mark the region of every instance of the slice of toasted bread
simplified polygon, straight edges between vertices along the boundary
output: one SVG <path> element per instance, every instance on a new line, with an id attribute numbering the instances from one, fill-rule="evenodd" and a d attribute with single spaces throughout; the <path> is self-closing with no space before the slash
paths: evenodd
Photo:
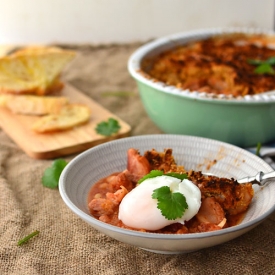
<path id="1" fill-rule="evenodd" d="M 76 53 L 73 51 L 65 50 L 55 47 L 28 47 L 19 51 L 18 51 L 11 55 L 0 58 L 0 93 L 29 94 L 43 95 L 58 91 L 63 88 L 63 84 L 59 77 L 66 65 L 75 57 Z"/>
<path id="2" fill-rule="evenodd" d="M 36 132 L 41 133 L 53 132 L 70 129 L 78 125 L 85 123 L 90 119 L 91 111 L 89 107 L 85 105 L 81 104 L 69 104 L 64 106 L 58 114 L 53 114 L 44 116 L 40 118 L 32 125 L 32 129 Z"/>
<path id="3" fill-rule="evenodd" d="M 54 114 L 59 112 L 65 105 L 69 103 L 69 101 L 66 97 L 52 96 L 46 96 L 24 95 L 0 94 L 0 106 L 3 106 L 7 108 L 11 111 L 16 114 L 37 115 L 41 115 Z"/>

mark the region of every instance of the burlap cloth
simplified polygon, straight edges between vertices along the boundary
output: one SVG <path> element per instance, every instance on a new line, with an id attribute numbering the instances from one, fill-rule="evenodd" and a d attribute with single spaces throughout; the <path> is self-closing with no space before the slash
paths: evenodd
<path id="1" fill-rule="evenodd" d="M 34 160 L 27 156 L 1 129 L 0 131 L 0 274 L 48 274 L 111 274 L 236 274 L 275 274 L 275 213 L 260 225 L 250 232 L 234 240 L 218 246 L 188 254 L 172 255 L 155 254 L 114 240 L 98 232 L 81 220 L 73 213 L 67 207 L 63 202 L 58 191 L 43 187 L 41 183 L 41 177 L 45 169 L 51 165 L 52 160 Z M 134 80 L 129 75 L 127 68 L 127 59 L 140 44 L 129 45 L 86 46 L 74 47 L 80 52 L 73 65 L 66 69 L 64 77 L 67 81 L 113 112 L 132 126 L 132 135 L 161 133 L 146 115 L 139 98 Z M 39 230 L 40 234 L 21 247 L 17 247 L 17 241 L 35 230 Z M 117 92 L 119 91 L 133 92 L 131 96 L 104 96 L 106 92 Z M 72 159 L 74 155 L 66 157 L 68 161 Z"/>

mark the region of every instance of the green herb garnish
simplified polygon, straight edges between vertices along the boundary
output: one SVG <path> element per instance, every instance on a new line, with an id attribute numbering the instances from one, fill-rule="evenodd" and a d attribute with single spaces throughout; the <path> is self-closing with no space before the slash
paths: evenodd
<path id="1" fill-rule="evenodd" d="M 183 174 L 172 172 L 165 174 L 164 173 L 163 171 L 159 170 L 151 170 L 149 174 L 146 175 L 138 181 L 138 184 L 142 183 L 143 181 L 147 179 L 156 177 L 160 176 L 165 175 L 173 177 L 177 178 L 182 180 L 187 178 L 187 175 L 185 174 Z"/>
<path id="2" fill-rule="evenodd" d="M 60 176 L 63 170 L 68 163 L 68 162 L 63 159 L 57 159 L 53 161 L 52 165 L 45 170 L 43 175 L 42 178 L 42 182 L 43 186 L 54 189 L 58 187 L 58 184 Z"/>
<path id="3" fill-rule="evenodd" d="M 275 71 L 272 66 L 274 66 L 275 64 L 275 57 L 271 57 L 263 61 L 261 60 L 257 60 L 249 59 L 248 62 L 249 64 L 257 66 L 254 72 L 258 74 L 268 74 L 272 75 L 275 74 Z"/>
<path id="4" fill-rule="evenodd" d="M 158 201 L 157 205 L 158 209 L 160 209 L 162 214 L 166 219 L 170 220 L 174 220 L 181 217 L 184 213 L 187 208 L 188 210 L 188 205 L 187 205 L 185 196 L 182 194 L 178 192 L 173 193 L 168 186 L 163 186 L 159 188 L 154 190 L 152 196 L 153 199 L 157 199 Z M 164 173 L 163 171 L 159 170 L 153 170 L 148 174 L 146 175 L 138 181 L 139 184 L 143 182 L 144 180 L 160 176 L 165 175 L 177 178 L 181 180 L 186 179 L 188 175 L 173 172 L 165 174 Z"/>
<path id="5" fill-rule="evenodd" d="M 177 178 L 181 180 L 186 179 L 187 179 L 187 174 L 183 174 L 172 172 L 166 174 L 165 175 Z"/>
<path id="6" fill-rule="evenodd" d="M 164 217 L 169 220 L 174 220 L 182 217 L 186 209 L 188 209 L 188 205 L 186 201 L 186 199 L 184 195 L 178 192 L 173 193 L 168 186 L 163 186 L 153 191 L 152 198 L 158 200 L 157 207 L 161 212 Z"/>
<path id="7" fill-rule="evenodd" d="M 147 179 L 156 177 L 164 175 L 164 172 L 160 170 L 151 170 L 150 173 L 141 178 L 138 182 L 138 184 L 142 183 L 143 181 Z"/>
<path id="8" fill-rule="evenodd" d="M 260 152 L 261 146 L 262 146 L 260 142 L 258 143 L 257 144 L 256 153 L 254 153 L 258 156 L 260 156 Z"/>
<path id="9" fill-rule="evenodd" d="M 98 124 L 97 123 L 96 129 L 95 129 L 97 133 L 102 135 L 105 136 L 111 136 L 113 134 L 117 133 L 121 127 L 119 123 L 116 119 L 110 118 L 109 117 L 108 121 L 104 121 Z"/>
<path id="10" fill-rule="evenodd" d="M 17 245 L 20 246 L 25 243 L 30 239 L 35 236 L 39 234 L 39 232 L 40 231 L 36 230 L 35 231 L 28 235 L 22 239 L 18 241 Z"/>

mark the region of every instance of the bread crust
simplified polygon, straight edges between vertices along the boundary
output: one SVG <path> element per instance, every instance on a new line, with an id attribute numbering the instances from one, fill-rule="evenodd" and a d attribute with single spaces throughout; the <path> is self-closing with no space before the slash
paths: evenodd
<path id="1" fill-rule="evenodd" d="M 16 114 L 37 115 L 41 115 L 54 114 L 59 112 L 63 107 L 69 103 L 68 98 L 60 96 L 47 96 L 25 95 L 1 94 L 0 95 L 0 106 L 6 107 L 12 112 Z"/>
<path id="2" fill-rule="evenodd" d="M 56 47 L 40 47 L 28 47 L 18 51 L 10 55 L 0 58 L 0 93 L 25 94 L 43 95 L 52 94 L 61 91 L 64 85 L 60 78 L 62 71 L 72 60 L 76 54 L 74 51 L 66 50 Z"/>
<path id="3" fill-rule="evenodd" d="M 38 133 L 49 133 L 61 131 L 70 129 L 74 127 L 85 123 L 89 121 L 91 115 L 91 111 L 89 107 L 83 104 L 68 104 L 61 109 L 59 113 L 47 115 L 40 118 L 32 125 L 32 130 Z"/>

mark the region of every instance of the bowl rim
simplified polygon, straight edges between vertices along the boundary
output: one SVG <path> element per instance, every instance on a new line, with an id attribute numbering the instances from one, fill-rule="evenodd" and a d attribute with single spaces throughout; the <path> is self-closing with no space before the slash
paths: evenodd
<path id="1" fill-rule="evenodd" d="M 210 101 L 213 103 L 248 104 L 269 104 L 275 102 L 275 90 L 269 91 L 259 94 L 234 97 L 229 95 L 220 95 L 207 93 L 203 92 L 191 91 L 187 89 L 181 89 L 174 86 L 168 85 L 166 83 L 145 77 L 141 72 L 140 74 L 142 59 L 149 53 L 155 49 L 167 45 L 173 44 L 182 39 L 188 39 L 195 40 L 221 34 L 238 32 L 250 34 L 254 34 L 275 35 L 275 31 L 258 28 L 234 27 L 226 27 L 222 28 L 208 28 L 195 30 L 176 33 L 161 37 L 153 40 L 142 45 L 133 52 L 130 56 L 127 63 L 128 73 L 136 80 L 161 92 L 183 98 L 187 98 L 191 100 Z"/>
<path id="2" fill-rule="evenodd" d="M 182 136 L 189 137 L 194 137 L 192 136 L 185 135 L 163 134 L 153 134 L 149 135 L 133 136 L 130 137 L 122 138 L 104 143 L 91 148 L 81 153 L 71 160 L 66 166 L 62 172 L 60 176 L 59 183 L 59 192 L 64 202 L 68 207 L 68 208 L 82 219 L 93 226 L 94 225 L 97 227 L 124 235 L 137 237 L 144 238 L 168 240 L 178 240 L 197 239 L 210 238 L 229 234 L 238 231 L 242 231 L 258 225 L 259 224 L 275 211 L 275 202 L 273 207 L 260 216 L 254 219 L 243 224 L 242 223 L 235 226 L 230 227 L 220 230 L 208 232 L 193 233 L 183 234 L 167 234 L 159 233 L 143 232 L 127 229 L 122 228 L 108 224 L 98 220 L 92 216 L 86 213 L 75 205 L 69 198 L 66 192 L 66 179 L 67 175 L 77 162 L 91 154 L 96 150 L 99 150 L 104 147 L 109 146 L 115 143 L 124 143 L 125 139 L 129 140 L 153 138 L 157 138 L 157 136 L 161 136 L 165 138 L 169 138 L 173 136 L 182 137 Z M 204 140 L 211 140 L 216 143 L 240 150 L 240 151 L 244 151 L 248 154 L 253 156 L 259 158 L 263 165 L 272 170 L 273 170 L 271 166 L 263 160 L 252 153 L 244 149 L 234 145 L 224 142 L 207 138 L 201 137 L 196 137 L 197 139 Z"/>

